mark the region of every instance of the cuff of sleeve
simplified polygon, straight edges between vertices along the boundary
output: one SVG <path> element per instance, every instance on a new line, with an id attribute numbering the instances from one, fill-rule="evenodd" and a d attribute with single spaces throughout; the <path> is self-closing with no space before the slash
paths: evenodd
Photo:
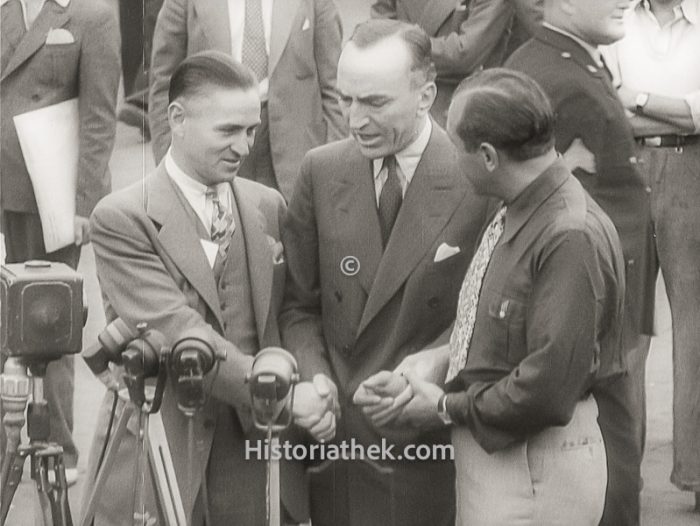
<path id="1" fill-rule="evenodd" d="M 693 122 L 695 130 L 695 132 L 700 132 L 700 90 L 689 94 L 685 98 L 685 100 L 688 105 L 690 109 Z"/>

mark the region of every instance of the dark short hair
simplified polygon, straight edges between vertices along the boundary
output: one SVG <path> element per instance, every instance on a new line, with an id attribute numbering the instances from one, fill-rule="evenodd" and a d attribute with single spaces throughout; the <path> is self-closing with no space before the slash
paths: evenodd
<path id="1" fill-rule="evenodd" d="M 423 29 L 417 25 L 391 19 L 370 19 L 356 26 L 350 40 L 357 48 L 364 49 L 392 36 L 398 36 L 407 46 L 411 59 L 411 71 L 421 73 L 424 78 L 421 82 L 425 81 L 432 82 L 436 77 L 436 71 L 432 56 L 432 48 L 430 39 Z"/>
<path id="2" fill-rule="evenodd" d="M 200 93 L 204 87 L 209 86 L 247 91 L 251 89 L 257 89 L 258 84 L 254 74 L 248 67 L 234 60 L 231 56 L 219 51 L 210 50 L 193 54 L 181 62 L 172 75 L 170 80 L 168 96 L 170 103 L 181 97 L 190 97 Z"/>
<path id="3" fill-rule="evenodd" d="M 513 160 L 522 161 L 537 157 L 549 151 L 554 145 L 554 114 L 548 97 L 540 87 L 531 77 L 519 72 L 502 68 L 495 68 L 482 71 L 462 81 L 455 92 L 452 105 L 459 99 L 464 102 L 460 115 L 452 115 L 453 108 L 449 109 L 451 116 L 455 118 L 455 129 L 467 151 L 475 152 L 481 143 L 488 143 L 500 150 L 505 151 Z"/>

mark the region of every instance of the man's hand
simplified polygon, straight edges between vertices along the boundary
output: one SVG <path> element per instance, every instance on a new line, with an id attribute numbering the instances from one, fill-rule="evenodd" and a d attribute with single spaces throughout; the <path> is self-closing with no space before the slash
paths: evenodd
<path id="1" fill-rule="evenodd" d="M 573 172 L 575 169 L 580 168 L 590 174 L 596 174 L 596 166 L 595 155 L 586 147 L 581 138 L 577 137 L 571 144 L 567 150 L 563 155 L 563 158 L 569 170 Z"/>
<path id="2" fill-rule="evenodd" d="M 444 382 L 449 364 L 449 345 L 443 345 L 443 346 L 425 350 L 406 356 L 400 364 L 396 368 L 394 372 L 400 374 L 412 373 L 416 377 L 426 381 L 440 385 Z"/>
<path id="3" fill-rule="evenodd" d="M 622 84 L 617 90 L 618 96 L 622 104 L 625 109 L 632 112 L 636 112 L 636 98 L 639 93 L 629 88 Z"/>
<path id="4" fill-rule="evenodd" d="M 80 246 L 89 243 L 89 222 L 88 218 L 76 215 L 74 221 L 75 245 Z"/>
<path id="5" fill-rule="evenodd" d="M 432 383 L 428 382 L 409 372 L 405 374 L 413 393 L 413 397 L 409 403 L 404 407 L 399 417 L 398 421 L 402 423 L 409 423 L 413 428 L 426 429 L 440 427 L 444 425 L 437 414 L 437 405 L 440 397 L 445 393 L 440 387 Z"/>
<path id="6" fill-rule="evenodd" d="M 294 423 L 305 429 L 319 442 L 324 442 L 331 439 L 335 436 L 336 424 L 336 418 L 340 418 L 340 409 L 338 398 L 337 388 L 334 383 L 323 374 L 317 374 L 311 382 L 301 382 L 295 386 L 293 410 Z"/>
<path id="7" fill-rule="evenodd" d="M 403 407 L 411 398 L 412 394 L 410 386 L 404 377 L 394 372 L 386 371 L 381 371 L 363 381 L 356 391 L 353 397 L 353 403 L 362 407 L 362 411 L 372 422 L 375 426 L 380 427 L 389 423 L 399 415 Z"/>

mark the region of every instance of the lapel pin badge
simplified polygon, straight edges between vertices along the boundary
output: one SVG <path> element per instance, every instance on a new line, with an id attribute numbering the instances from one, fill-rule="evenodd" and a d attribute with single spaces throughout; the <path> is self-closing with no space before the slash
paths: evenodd
<path id="1" fill-rule="evenodd" d="M 358 274 L 360 269 L 360 263 L 356 256 L 345 256 L 341 261 L 340 266 L 341 272 L 346 276 L 350 277 L 354 276 Z"/>

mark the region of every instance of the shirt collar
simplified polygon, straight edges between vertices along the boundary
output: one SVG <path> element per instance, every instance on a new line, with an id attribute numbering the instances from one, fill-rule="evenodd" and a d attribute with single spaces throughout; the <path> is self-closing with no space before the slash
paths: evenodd
<path id="1" fill-rule="evenodd" d="M 208 187 L 189 176 L 179 167 L 173 158 L 171 153 L 171 149 L 169 149 L 165 158 L 165 167 L 168 174 L 184 192 L 189 193 L 192 195 L 197 195 L 205 196 Z"/>
<path id="2" fill-rule="evenodd" d="M 684 1 L 673 9 L 676 14 L 676 19 L 683 17 L 690 23 L 694 25 L 698 25 L 698 17 L 700 16 L 699 9 L 700 2 L 696 0 L 682 0 Z M 648 14 L 652 16 L 650 1 L 648 0 L 636 0 L 633 5 L 633 9 L 644 9 Z"/>
<path id="3" fill-rule="evenodd" d="M 571 176 L 562 159 L 558 158 L 517 196 L 511 203 L 507 203 L 507 208 L 504 232 L 502 239 L 503 244 L 509 241 L 515 236 L 544 201 L 548 198 Z"/>
<path id="4" fill-rule="evenodd" d="M 427 147 L 432 131 L 432 123 L 430 118 L 426 117 L 425 122 L 421 131 L 413 142 L 400 151 L 394 154 L 398 164 L 406 178 L 408 184 L 411 181 L 415 172 L 415 168 Z M 373 159 L 373 170 L 375 179 L 379 176 L 384 162 L 384 158 Z M 413 168 L 408 170 L 409 165 Z"/>
<path id="5" fill-rule="evenodd" d="M 600 51 L 596 46 L 593 46 L 587 42 L 565 30 L 555 26 L 547 22 L 542 22 L 542 26 L 568 37 L 578 43 L 591 57 L 599 67 L 603 67 L 602 53 Z"/>
<path id="6" fill-rule="evenodd" d="M 56 3 L 62 7 L 65 8 L 69 5 L 71 0 L 52 0 Z M 2 6 L 6 4 L 9 0 L 0 0 L 0 6 Z M 19 1 L 23 1 L 25 0 L 21 0 Z"/>

